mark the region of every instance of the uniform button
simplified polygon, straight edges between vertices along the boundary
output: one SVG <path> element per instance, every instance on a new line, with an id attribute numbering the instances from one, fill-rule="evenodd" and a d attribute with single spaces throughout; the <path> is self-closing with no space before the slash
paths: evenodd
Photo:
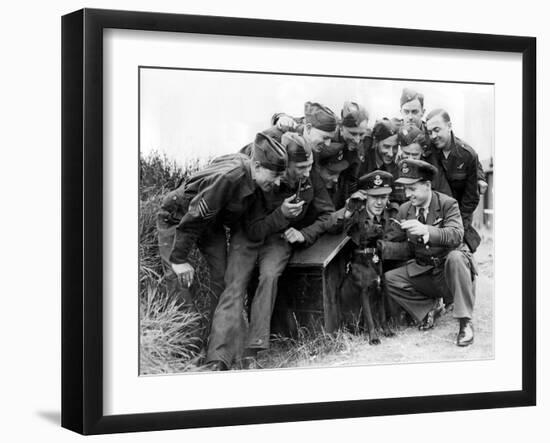
<path id="1" fill-rule="evenodd" d="M 429 249 L 429 245 L 426 245 L 425 248 L 428 249 Z"/>
<path id="2" fill-rule="evenodd" d="M 177 196 L 173 196 L 173 199 L 174 201 L 177 200 Z"/>

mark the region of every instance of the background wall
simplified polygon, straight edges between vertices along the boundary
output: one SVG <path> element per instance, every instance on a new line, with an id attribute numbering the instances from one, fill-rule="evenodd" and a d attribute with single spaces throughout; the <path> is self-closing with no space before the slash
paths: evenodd
<path id="1" fill-rule="evenodd" d="M 56 0 L 50 2 L 10 2 L 3 5 L 1 34 L 0 111 L 2 155 L 0 177 L 4 200 L 0 231 L 3 235 L 1 250 L 2 301 L 0 312 L 2 363 L 0 367 L 0 402 L 2 423 L 0 435 L 4 441 L 76 441 L 84 438 L 60 428 L 60 50 L 60 16 L 83 7 L 141 10 L 356 24 L 365 25 L 536 36 L 538 40 L 538 127 L 539 222 L 548 219 L 548 205 L 542 205 L 549 181 L 543 174 L 548 164 L 543 152 L 543 122 L 550 120 L 550 98 L 541 80 L 550 75 L 550 33 L 541 3 L 528 0 L 509 6 L 502 2 L 491 4 L 468 0 L 452 3 L 428 0 L 418 3 L 394 0 L 389 8 L 387 2 L 350 1 L 341 3 L 320 1 L 298 4 L 290 0 L 281 0 L 267 4 L 234 0 L 230 2 L 218 1 L 185 2 L 126 0 L 75 2 Z M 550 390 L 548 380 L 542 377 L 550 367 L 547 346 L 550 329 L 539 314 L 539 396 L 538 407 L 300 423 L 134 434 L 98 437 L 93 441 L 177 441 L 186 440 L 215 441 L 332 441 L 345 439 L 396 441 L 443 440 L 447 442 L 525 440 L 544 441 L 550 432 L 544 420 L 550 412 Z M 548 254 L 541 251 L 549 246 L 549 235 L 539 229 L 539 313 L 548 309 L 548 301 L 542 297 L 550 285 L 540 278 L 541 273 L 550 265 Z"/>
<path id="2" fill-rule="evenodd" d="M 494 132 L 494 85 L 403 81 L 360 78 L 307 77 L 291 75 L 210 72 L 175 69 L 142 69 L 140 73 L 140 119 L 141 154 L 146 155 L 154 149 L 164 153 L 181 164 L 198 155 L 208 157 L 234 152 L 251 141 L 256 133 L 269 127 L 271 117 L 276 111 L 302 117 L 305 100 L 320 102 L 329 107 L 339 116 L 345 99 L 364 105 L 369 114 L 369 126 L 371 129 L 379 118 L 401 118 L 399 105 L 403 87 L 409 87 L 422 92 L 425 97 L 426 117 L 433 109 L 444 108 L 451 117 L 455 134 L 475 148 L 481 161 L 489 161 L 493 154 Z"/>

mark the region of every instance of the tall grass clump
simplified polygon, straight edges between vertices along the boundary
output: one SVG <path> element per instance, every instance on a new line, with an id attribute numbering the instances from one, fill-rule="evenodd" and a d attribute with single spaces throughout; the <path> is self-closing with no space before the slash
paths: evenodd
<path id="1" fill-rule="evenodd" d="M 195 275 L 197 292 L 196 311 L 182 310 L 177 301 L 168 297 L 163 276 L 163 265 L 159 254 L 156 221 L 156 216 L 165 194 L 179 186 L 192 174 L 202 167 L 203 163 L 198 160 L 190 161 L 182 167 L 157 152 L 153 152 L 140 159 L 139 244 L 139 286 L 140 308 L 140 374 L 174 373 L 189 370 L 196 366 L 201 356 L 200 352 L 204 341 L 206 320 L 208 309 L 209 273 L 206 265 L 197 249 L 192 252 L 190 260 L 196 271 Z"/>
<path id="2" fill-rule="evenodd" d="M 140 300 L 140 323 L 141 329 L 140 352 L 140 374 L 154 374 L 171 373 L 187 371 L 197 367 L 202 343 L 201 338 L 196 332 L 201 329 L 202 318 L 200 314 L 192 311 L 182 311 L 176 300 L 167 298 L 164 292 L 164 287 L 152 281 L 146 282 L 144 293 Z"/>

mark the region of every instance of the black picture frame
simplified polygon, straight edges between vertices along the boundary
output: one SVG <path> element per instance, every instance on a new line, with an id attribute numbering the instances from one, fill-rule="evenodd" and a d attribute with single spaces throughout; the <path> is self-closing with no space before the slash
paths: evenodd
<path id="1" fill-rule="evenodd" d="M 62 426 L 83 434 L 96 434 L 327 419 L 536 405 L 536 83 L 536 38 L 524 37 L 401 29 L 174 14 L 83 9 L 62 17 Z M 523 175 L 523 213 L 522 310 L 522 389 L 514 391 L 331 402 L 152 413 L 106 416 L 103 412 L 102 268 L 103 260 L 103 149 L 102 145 L 103 129 L 103 32 L 106 28 L 309 40 L 505 52 L 521 54 L 523 78 L 522 117 L 522 153 Z"/>

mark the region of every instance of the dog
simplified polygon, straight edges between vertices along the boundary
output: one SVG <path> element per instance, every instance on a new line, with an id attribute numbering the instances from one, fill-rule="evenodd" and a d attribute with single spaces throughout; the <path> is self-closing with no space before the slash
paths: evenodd
<path id="1" fill-rule="evenodd" d="M 377 245 L 379 240 L 382 240 L 390 224 L 392 209 L 389 199 L 392 189 L 393 176 L 388 172 L 377 170 L 362 176 L 359 180 L 360 190 L 350 196 L 337 220 L 342 220 L 343 231 L 349 236 L 356 247 L 346 267 L 345 277 L 340 289 L 341 312 L 343 319 L 353 315 L 358 325 L 361 316 L 356 314 L 361 311 L 370 344 L 380 344 L 378 332 L 380 328 L 385 336 L 393 336 L 387 322 L 384 289 L 384 268 Z"/>
<path id="2" fill-rule="evenodd" d="M 387 337 L 394 336 L 393 332 L 388 325 L 384 292 L 384 275 L 381 261 L 375 248 L 354 249 L 351 260 L 347 264 L 345 277 L 340 287 L 340 313 L 345 324 L 359 324 L 362 316 L 370 345 L 376 345 L 380 344 L 379 330 L 382 330 L 382 334 Z"/>

